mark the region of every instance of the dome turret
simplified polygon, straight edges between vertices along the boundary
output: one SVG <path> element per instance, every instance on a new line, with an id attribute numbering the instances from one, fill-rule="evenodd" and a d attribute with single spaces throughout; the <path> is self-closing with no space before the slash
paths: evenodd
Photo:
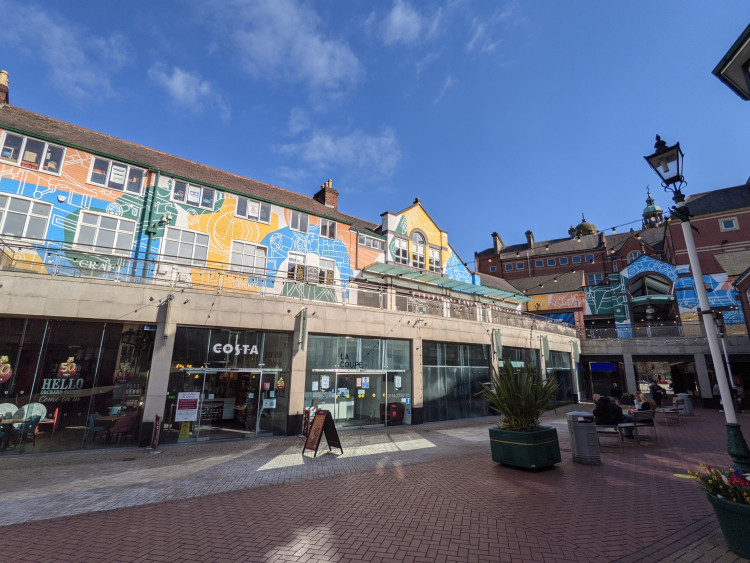
<path id="1" fill-rule="evenodd" d="M 646 201 L 647 205 L 642 214 L 643 220 L 643 229 L 650 228 L 659 226 L 663 224 L 663 211 L 661 207 L 655 204 L 655 200 L 651 197 L 649 185 L 647 187 L 647 197 Z"/>
<path id="2" fill-rule="evenodd" d="M 593 224 L 586 221 L 583 212 L 582 215 L 582 221 L 579 225 L 575 227 L 571 227 L 568 232 L 571 237 L 579 237 L 591 234 L 595 234 L 599 232 L 597 227 Z"/>

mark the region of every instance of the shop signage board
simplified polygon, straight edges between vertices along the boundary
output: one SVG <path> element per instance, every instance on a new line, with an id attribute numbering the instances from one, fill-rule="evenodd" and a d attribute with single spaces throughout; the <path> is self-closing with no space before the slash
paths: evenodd
<path id="1" fill-rule="evenodd" d="M 177 394 L 177 405 L 174 422 L 192 422 L 197 421 L 198 407 L 200 396 L 200 392 L 182 392 Z"/>
<path id="2" fill-rule="evenodd" d="M 312 450 L 315 452 L 314 457 L 316 457 L 321 438 L 325 434 L 326 439 L 330 452 L 333 446 L 339 449 L 343 455 L 343 449 L 332 417 L 330 411 L 323 409 L 316 410 L 315 416 L 309 430 L 302 454 L 304 456 L 305 450 Z"/>

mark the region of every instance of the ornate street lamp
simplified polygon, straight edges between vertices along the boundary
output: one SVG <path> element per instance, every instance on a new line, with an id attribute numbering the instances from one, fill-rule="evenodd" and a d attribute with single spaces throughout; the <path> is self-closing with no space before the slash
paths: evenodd
<path id="1" fill-rule="evenodd" d="M 675 205 L 672 209 L 674 215 L 680 219 L 700 310 L 720 391 L 726 422 L 728 440 L 727 449 L 735 467 L 744 472 L 750 471 L 750 452 L 738 424 L 720 349 L 718 330 L 713 312 L 710 307 L 690 223 L 691 215 L 685 202 L 685 197 L 681 190 L 687 184 L 684 180 L 682 166 L 683 154 L 678 143 L 670 147 L 657 134 L 655 146 L 655 151 L 652 155 L 644 157 L 650 166 L 660 177 L 665 191 L 670 191 Z"/>

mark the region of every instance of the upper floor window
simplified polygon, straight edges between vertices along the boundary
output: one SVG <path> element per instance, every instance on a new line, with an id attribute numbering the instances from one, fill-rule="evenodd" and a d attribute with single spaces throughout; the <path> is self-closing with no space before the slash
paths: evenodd
<path id="1" fill-rule="evenodd" d="M 265 276 L 267 260 L 267 248 L 242 241 L 232 240 L 230 270 L 243 273 L 260 276 Z"/>
<path id="2" fill-rule="evenodd" d="M 429 248 L 429 270 L 435 272 L 442 272 L 442 268 L 441 253 L 440 249 L 434 248 Z"/>
<path id="3" fill-rule="evenodd" d="M 721 219 L 719 220 L 720 226 L 720 230 L 723 231 L 735 230 L 739 229 L 737 219 L 733 217 L 734 218 Z"/>
<path id="4" fill-rule="evenodd" d="M 308 232 L 308 215 L 304 213 L 297 211 L 291 211 L 291 216 L 290 229 L 301 232 L 306 233 Z"/>
<path id="5" fill-rule="evenodd" d="M 145 170 L 100 157 L 94 157 L 90 172 L 88 181 L 89 183 L 121 191 L 126 191 L 132 193 L 140 194 L 142 188 Z"/>
<path id="6" fill-rule="evenodd" d="M 301 254 L 290 253 L 288 254 L 287 267 L 287 278 L 299 281 L 304 281 L 305 277 L 305 256 Z"/>
<path id="7" fill-rule="evenodd" d="M 569 261 L 568 257 L 560 257 L 559 260 L 559 264 L 562 265 L 568 265 Z"/>
<path id="8" fill-rule="evenodd" d="M 0 155 L 0 159 L 23 167 L 59 175 L 61 171 L 65 148 L 42 141 L 6 132 Z"/>
<path id="9" fill-rule="evenodd" d="M 332 285 L 334 282 L 335 262 L 334 260 L 319 258 L 318 279 L 318 283 L 328 285 Z"/>
<path id="10" fill-rule="evenodd" d="M 489 269 L 490 272 L 496 272 L 496 266 L 490 266 Z"/>
<path id="11" fill-rule="evenodd" d="M 213 210 L 215 197 L 215 190 L 211 188 L 199 186 L 180 181 L 175 181 L 173 187 L 171 200 L 197 207 Z"/>
<path id="12" fill-rule="evenodd" d="M 384 241 L 360 234 L 358 236 L 358 243 L 360 246 L 364 246 L 372 248 L 376 250 L 382 251 L 384 248 Z"/>
<path id="13" fill-rule="evenodd" d="M 512 271 L 513 269 L 513 264 L 511 263 L 506 263 L 505 266 L 505 271 Z"/>
<path id="14" fill-rule="evenodd" d="M 588 274 L 587 277 L 587 285 L 591 286 L 596 285 L 597 285 L 602 282 L 603 278 L 603 274 L 601 273 L 596 273 L 594 274 Z"/>
<path id="15" fill-rule="evenodd" d="M 74 247 L 99 253 L 128 254 L 132 251 L 136 222 L 111 215 L 82 211 L 80 215 L 75 240 Z"/>
<path id="16" fill-rule="evenodd" d="M 632 263 L 633 262 L 639 257 L 643 254 L 639 251 L 633 251 L 628 254 L 627 259 L 628 264 Z"/>
<path id="17" fill-rule="evenodd" d="M 586 254 L 585 257 L 585 262 L 588 263 L 593 263 L 594 261 L 594 255 L 592 254 Z"/>
<path id="18" fill-rule="evenodd" d="M 271 209 L 270 204 L 253 200 L 238 195 L 238 199 L 236 213 L 237 216 L 268 224 L 270 223 Z"/>
<path id="19" fill-rule="evenodd" d="M 535 260 L 535 267 L 540 268 L 544 267 L 544 260 L 540 260 L 542 259 L 538 260 Z"/>
<path id="20" fill-rule="evenodd" d="M 413 232 L 411 236 L 412 244 L 412 266 L 416 268 L 425 269 L 425 238 L 420 232 Z"/>
<path id="21" fill-rule="evenodd" d="M 406 240 L 398 238 L 394 238 L 394 261 L 399 264 L 409 264 L 408 249 L 408 243 Z"/>
<path id="22" fill-rule="evenodd" d="M 525 268 L 525 263 L 523 262 L 517 262 L 516 265 L 516 269 L 519 270 L 524 270 Z"/>
<path id="23" fill-rule="evenodd" d="M 331 220 L 325 219 L 321 219 L 320 228 L 320 236 L 325 238 L 332 239 L 332 240 L 336 238 L 336 222 Z"/>
<path id="24" fill-rule="evenodd" d="M 205 234 L 193 231 L 180 229 L 173 227 L 167 227 L 164 235 L 162 256 L 167 260 L 172 260 L 181 264 L 205 266 L 207 261 L 208 248 L 209 244 L 209 236 Z"/>
<path id="25" fill-rule="evenodd" d="M 575 264 L 580 264 L 581 262 L 581 257 L 579 256 L 573 256 L 572 259 L 572 263 Z"/>
<path id="26" fill-rule="evenodd" d="M 26 238 L 41 239 L 45 238 L 52 207 L 50 204 L 19 197 L 4 195 L 0 194 L 0 234 Z"/>
<path id="27" fill-rule="evenodd" d="M 547 266 L 554 266 L 556 265 L 556 261 L 555 258 L 550 258 L 548 259 L 547 260 Z"/>

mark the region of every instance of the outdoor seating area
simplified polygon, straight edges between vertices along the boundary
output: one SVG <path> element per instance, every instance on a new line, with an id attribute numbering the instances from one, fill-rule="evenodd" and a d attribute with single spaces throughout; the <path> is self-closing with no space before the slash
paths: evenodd
<path id="1" fill-rule="evenodd" d="M 680 418 L 683 413 L 682 409 L 683 399 L 674 396 L 672 405 L 658 408 L 651 410 L 636 411 L 631 414 L 633 421 L 614 424 L 596 425 L 596 431 L 600 447 L 616 447 L 621 448 L 627 442 L 625 438 L 629 434 L 628 429 L 632 430 L 632 443 L 639 445 L 645 440 L 653 445 L 657 440 L 657 425 L 671 426 L 680 423 Z"/>

